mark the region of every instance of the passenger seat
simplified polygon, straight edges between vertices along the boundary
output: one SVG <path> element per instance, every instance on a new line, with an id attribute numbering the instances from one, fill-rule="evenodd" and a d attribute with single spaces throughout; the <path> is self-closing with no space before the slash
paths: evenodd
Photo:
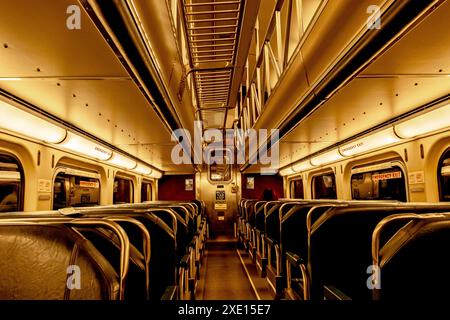
<path id="1" fill-rule="evenodd" d="M 61 225 L 0 225 L 0 300 L 118 300 L 120 296 L 120 282 L 119 277 L 112 266 L 88 240 L 68 227 Z M 80 271 L 80 288 L 70 290 L 67 285 L 68 280 L 72 273 L 68 268 L 72 265 L 78 266 Z"/>

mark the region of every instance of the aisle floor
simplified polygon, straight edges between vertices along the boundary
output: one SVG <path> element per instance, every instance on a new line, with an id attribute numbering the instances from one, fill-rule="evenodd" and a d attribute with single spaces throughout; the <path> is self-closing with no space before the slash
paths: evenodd
<path id="1" fill-rule="evenodd" d="M 236 250 L 236 241 L 226 238 L 219 238 L 215 240 L 208 240 L 207 247 L 207 251 L 205 252 L 204 267 L 197 289 L 196 299 L 201 300 L 256 300 L 256 296 Z"/>

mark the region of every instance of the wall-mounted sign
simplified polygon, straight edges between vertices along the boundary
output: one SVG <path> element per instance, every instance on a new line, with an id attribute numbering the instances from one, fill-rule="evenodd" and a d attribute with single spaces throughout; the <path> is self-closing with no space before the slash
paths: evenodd
<path id="1" fill-rule="evenodd" d="M 227 205 L 226 201 L 225 203 L 220 203 L 216 202 L 214 205 L 214 209 L 217 210 L 227 210 Z"/>
<path id="2" fill-rule="evenodd" d="M 409 173 L 408 178 L 409 181 L 408 181 L 410 185 L 421 184 L 425 183 L 424 178 L 424 172 L 422 171 L 416 171 L 418 172 L 413 172 Z"/>
<path id="3" fill-rule="evenodd" d="M 397 171 L 395 172 L 391 172 L 387 173 L 377 174 L 372 175 L 372 179 L 373 181 L 384 180 L 394 179 L 398 179 L 402 177 L 402 175 L 401 171 Z"/>
<path id="4" fill-rule="evenodd" d="M 223 190 L 217 190 L 216 193 L 216 201 L 224 201 L 226 200 L 225 191 Z"/>
<path id="5" fill-rule="evenodd" d="M 80 187 L 87 188 L 93 188 L 98 189 L 99 187 L 99 182 L 97 181 L 93 182 L 89 181 L 80 181 L 79 184 Z"/>
<path id="6" fill-rule="evenodd" d="M 185 190 L 188 191 L 193 191 L 194 189 L 194 184 L 193 179 L 185 179 Z"/>
<path id="7" fill-rule="evenodd" d="M 425 188 L 422 186 L 414 186 L 416 187 L 412 187 L 409 189 L 411 193 L 419 193 L 424 192 Z"/>
<path id="8" fill-rule="evenodd" d="M 254 177 L 247 177 L 247 183 L 246 188 L 249 189 L 254 189 Z"/>
<path id="9" fill-rule="evenodd" d="M 51 180 L 39 179 L 38 182 L 38 192 L 46 193 L 50 193 L 52 192 L 51 188 L 52 184 L 52 181 Z"/>

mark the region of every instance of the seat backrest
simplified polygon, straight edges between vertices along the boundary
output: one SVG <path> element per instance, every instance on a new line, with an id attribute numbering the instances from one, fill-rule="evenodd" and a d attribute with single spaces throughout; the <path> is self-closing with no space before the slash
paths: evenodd
<path id="1" fill-rule="evenodd" d="M 244 213 L 244 219 L 248 221 L 249 221 L 250 217 L 254 214 L 254 206 L 257 201 L 258 200 L 249 200 L 245 202 Z"/>
<path id="2" fill-rule="evenodd" d="M 286 212 L 295 205 L 295 203 L 291 203 L 287 202 L 288 203 L 281 203 L 280 208 L 279 206 L 278 210 L 273 210 L 275 211 L 270 210 L 265 217 L 265 231 L 266 237 L 270 238 L 278 243 L 280 242 L 280 214 L 282 214 Z"/>
<path id="3" fill-rule="evenodd" d="M 167 287 L 176 285 L 177 242 L 173 228 L 176 227 L 176 220 L 174 226 L 174 217 L 171 211 L 157 209 L 153 208 L 150 210 L 142 210 L 142 206 L 137 210 L 133 210 L 129 207 L 121 209 L 121 215 L 137 220 L 144 225 L 150 235 L 150 245 L 149 280 L 149 286 L 150 290 L 149 295 L 150 300 L 159 300 L 164 293 Z M 130 242 L 139 247 L 136 243 L 142 241 L 142 237 L 138 236 L 139 230 L 131 230 L 128 224 L 126 231 L 132 234 L 129 235 Z M 116 217 L 118 213 L 112 210 Z M 112 214 L 109 209 L 108 214 Z M 171 224 L 169 226 L 166 221 Z"/>
<path id="4" fill-rule="evenodd" d="M 7 299 L 20 300 L 24 299 L 53 300 L 65 299 L 86 300 L 114 300 L 119 299 L 119 277 L 115 270 L 99 251 L 85 238 L 71 229 L 62 225 L 48 226 L 39 225 L 7 226 L 1 225 L 0 230 L 0 299 Z M 69 266 L 78 266 L 80 273 L 80 289 L 69 289 L 67 285 L 68 277 L 72 274 L 68 270 Z"/>
<path id="5" fill-rule="evenodd" d="M 311 279 L 311 299 L 322 299 L 324 295 L 324 286 L 331 286 L 336 288 L 347 296 L 353 299 L 371 299 L 371 291 L 367 285 L 368 274 L 367 270 L 372 264 L 371 245 L 373 232 L 377 224 L 384 218 L 392 214 L 413 212 L 419 214 L 431 212 L 449 210 L 446 206 L 437 207 L 432 205 L 390 204 L 375 206 L 364 204 L 351 203 L 348 207 L 336 207 L 322 215 L 315 221 L 309 236 L 308 269 Z M 395 230 L 393 224 L 391 230 L 386 230 L 384 237 L 390 237 Z"/>
<path id="6" fill-rule="evenodd" d="M 264 204 L 267 202 L 263 201 L 256 201 L 255 203 L 254 201 L 251 209 L 247 211 L 247 222 L 253 227 L 255 227 L 255 222 L 256 216 L 259 212 L 263 213 L 264 211 Z"/>
<path id="7" fill-rule="evenodd" d="M 171 206 L 170 208 L 160 208 L 165 210 L 161 210 L 155 209 L 151 211 L 152 214 L 163 219 L 166 223 L 172 219 L 174 214 L 176 218 L 176 237 L 177 261 L 180 261 L 187 252 L 189 244 L 192 238 L 189 233 L 189 228 L 186 222 L 182 216 L 178 212 L 179 208 L 174 210 Z M 168 213 L 167 209 L 173 211 Z"/>
<path id="8" fill-rule="evenodd" d="M 261 226 L 261 221 L 264 221 L 264 205 L 261 205 L 257 206 L 257 209 L 254 214 L 249 220 L 250 225 L 258 229 L 257 226 L 257 220 L 259 220 L 259 226 L 260 226 L 259 230 L 262 231 L 264 230 L 264 225 L 262 224 Z"/>
<path id="9" fill-rule="evenodd" d="M 193 200 L 186 204 L 193 208 L 193 216 L 194 232 L 196 232 L 199 230 L 202 219 L 201 204 L 201 202 L 197 200 Z"/>
<path id="10" fill-rule="evenodd" d="M 240 199 L 238 203 L 238 216 L 242 218 L 243 216 L 243 210 L 244 204 L 246 200 L 247 199 Z"/>
<path id="11" fill-rule="evenodd" d="M 125 300 L 146 300 L 148 295 L 146 283 L 146 265 L 143 254 L 133 245 L 130 244 L 129 251 L 129 267 L 125 285 Z M 92 243 L 110 263 L 118 274 L 120 271 L 120 242 L 116 234 L 102 228 L 84 227 L 77 227 L 76 229 Z M 128 235 L 131 232 L 127 232 Z"/>
<path id="12" fill-rule="evenodd" d="M 280 246 L 284 265 L 285 253 L 289 251 L 296 254 L 306 262 L 308 257 L 308 241 L 307 218 L 308 213 L 314 208 L 314 213 L 316 216 L 321 214 L 328 210 L 330 206 L 325 206 L 325 203 L 319 206 L 315 203 L 296 204 L 285 214 L 284 214 L 280 224 Z"/>
<path id="13" fill-rule="evenodd" d="M 151 236 L 151 248 L 150 271 L 150 300 L 160 300 L 168 286 L 173 286 L 177 284 L 176 275 L 177 277 L 177 269 L 176 239 L 172 229 L 159 217 L 151 213 L 149 214 L 132 214 L 130 216 L 141 222 L 145 225 Z"/>
<path id="14" fill-rule="evenodd" d="M 256 217 L 255 225 L 256 229 L 262 232 L 265 232 L 266 228 L 265 224 L 266 222 L 266 215 L 272 214 L 273 213 L 278 210 L 282 203 L 278 202 L 268 202 L 264 207 L 264 208 L 263 212 L 257 214 Z"/>
<path id="15" fill-rule="evenodd" d="M 267 201 L 256 201 L 254 204 L 254 210 L 255 208 L 254 212 L 258 211 L 260 207 L 264 206 Z"/>
<path id="16" fill-rule="evenodd" d="M 440 300 L 446 297 L 445 292 L 450 286 L 450 257 L 448 253 L 450 249 L 450 221 L 448 217 L 444 220 L 419 221 L 415 223 L 408 223 L 395 234 L 381 250 L 380 271 L 380 290 L 375 289 L 378 299 L 387 300 L 414 300 L 418 299 L 435 300 Z"/>
<path id="17" fill-rule="evenodd" d="M 193 205 L 189 203 L 181 203 L 179 204 L 170 206 L 170 208 L 177 212 L 183 219 L 187 225 L 188 229 L 188 233 L 190 240 L 195 235 L 196 231 L 197 224 L 195 219 L 196 215 L 195 209 Z"/>

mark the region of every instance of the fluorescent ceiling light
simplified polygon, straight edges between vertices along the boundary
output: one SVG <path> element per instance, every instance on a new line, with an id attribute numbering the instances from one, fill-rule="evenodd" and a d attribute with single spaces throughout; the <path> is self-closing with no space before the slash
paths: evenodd
<path id="1" fill-rule="evenodd" d="M 26 136 L 30 138 L 37 139 L 49 143 L 58 143 L 64 140 L 66 134 L 66 130 L 55 125 L 41 118 L 23 110 L 15 107 L 0 100 L 0 128 Z"/>
<path id="2" fill-rule="evenodd" d="M 314 166 L 319 166 L 334 162 L 343 158 L 344 157 L 340 154 L 338 149 L 334 149 L 332 150 L 311 158 L 311 164 Z"/>
<path id="3" fill-rule="evenodd" d="M 160 179 L 162 177 L 162 173 L 158 171 L 155 170 L 154 169 L 150 175 L 150 177 L 157 179 Z"/>
<path id="4" fill-rule="evenodd" d="M 132 169 L 133 172 L 144 175 L 150 175 L 152 173 L 152 169 L 144 164 L 138 163 L 136 167 L 137 168 Z"/>
<path id="5" fill-rule="evenodd" d="M 400 141 L 401 139 L 394 133 L 393 126 L 383 130 L 369 135 L 353 141 L 340 147 L 339 149 L 340 153 L 344 156 L 351 156 L 356 155 L 390 145 Z"/>
<path id="6" fill-rule="evenodd" d="M 117 166 L 122 168 L 130 170 L 135 168 L 137 166 L 137 162 L 133 160 L 118 153 L 114 152 L 113 153 L 112 158 L 108 160 L 109 163 Z"/>
<path id="7" fill-rule="evenodd" d="M 16 171 L 0 171 L 0 181 L 12 181 L 10 180 L 16 181 L 20 181 L 21 177 L 21 176 L 20 172 Z"/>
<path id="8" fill-rule="evenodd" d="M 290 175 L 296 173 L 292 168 L 293 167 L 289 167 L 287 168 L 286 168 L 282 170 L 279 171 L 279 173 L 281 176 L 285 176 Z"/>
<path id="9" fill-rule="evenodd" d="M 450 104 L 445 105 L 445 106 L 437 108 L 433 110 L 417 116 L 398 124 L 394 126 L 396 134 L 404 139 L 411 138 L 431 132 L 443 129 L 450 126 Z"/>
<path id="10" fill-rule="evenodd" d="M 111 150 L 107 149 L 102 146 L 83 137 L 77 135 L 71 132 L 68 132 L 66 139 L 59 145 L 64 148 L 86 156 L 105 161 L 111 158 L 112 154 Z"/>
<path id="11" fill-rule="evenodd" d="M 309 161 L 303 161 L 303 162 L 296 164 L 295 163 L 292 167 L 292 170 L 295 172 L 302 172 L 313 168 L 313 167 Z"/>

